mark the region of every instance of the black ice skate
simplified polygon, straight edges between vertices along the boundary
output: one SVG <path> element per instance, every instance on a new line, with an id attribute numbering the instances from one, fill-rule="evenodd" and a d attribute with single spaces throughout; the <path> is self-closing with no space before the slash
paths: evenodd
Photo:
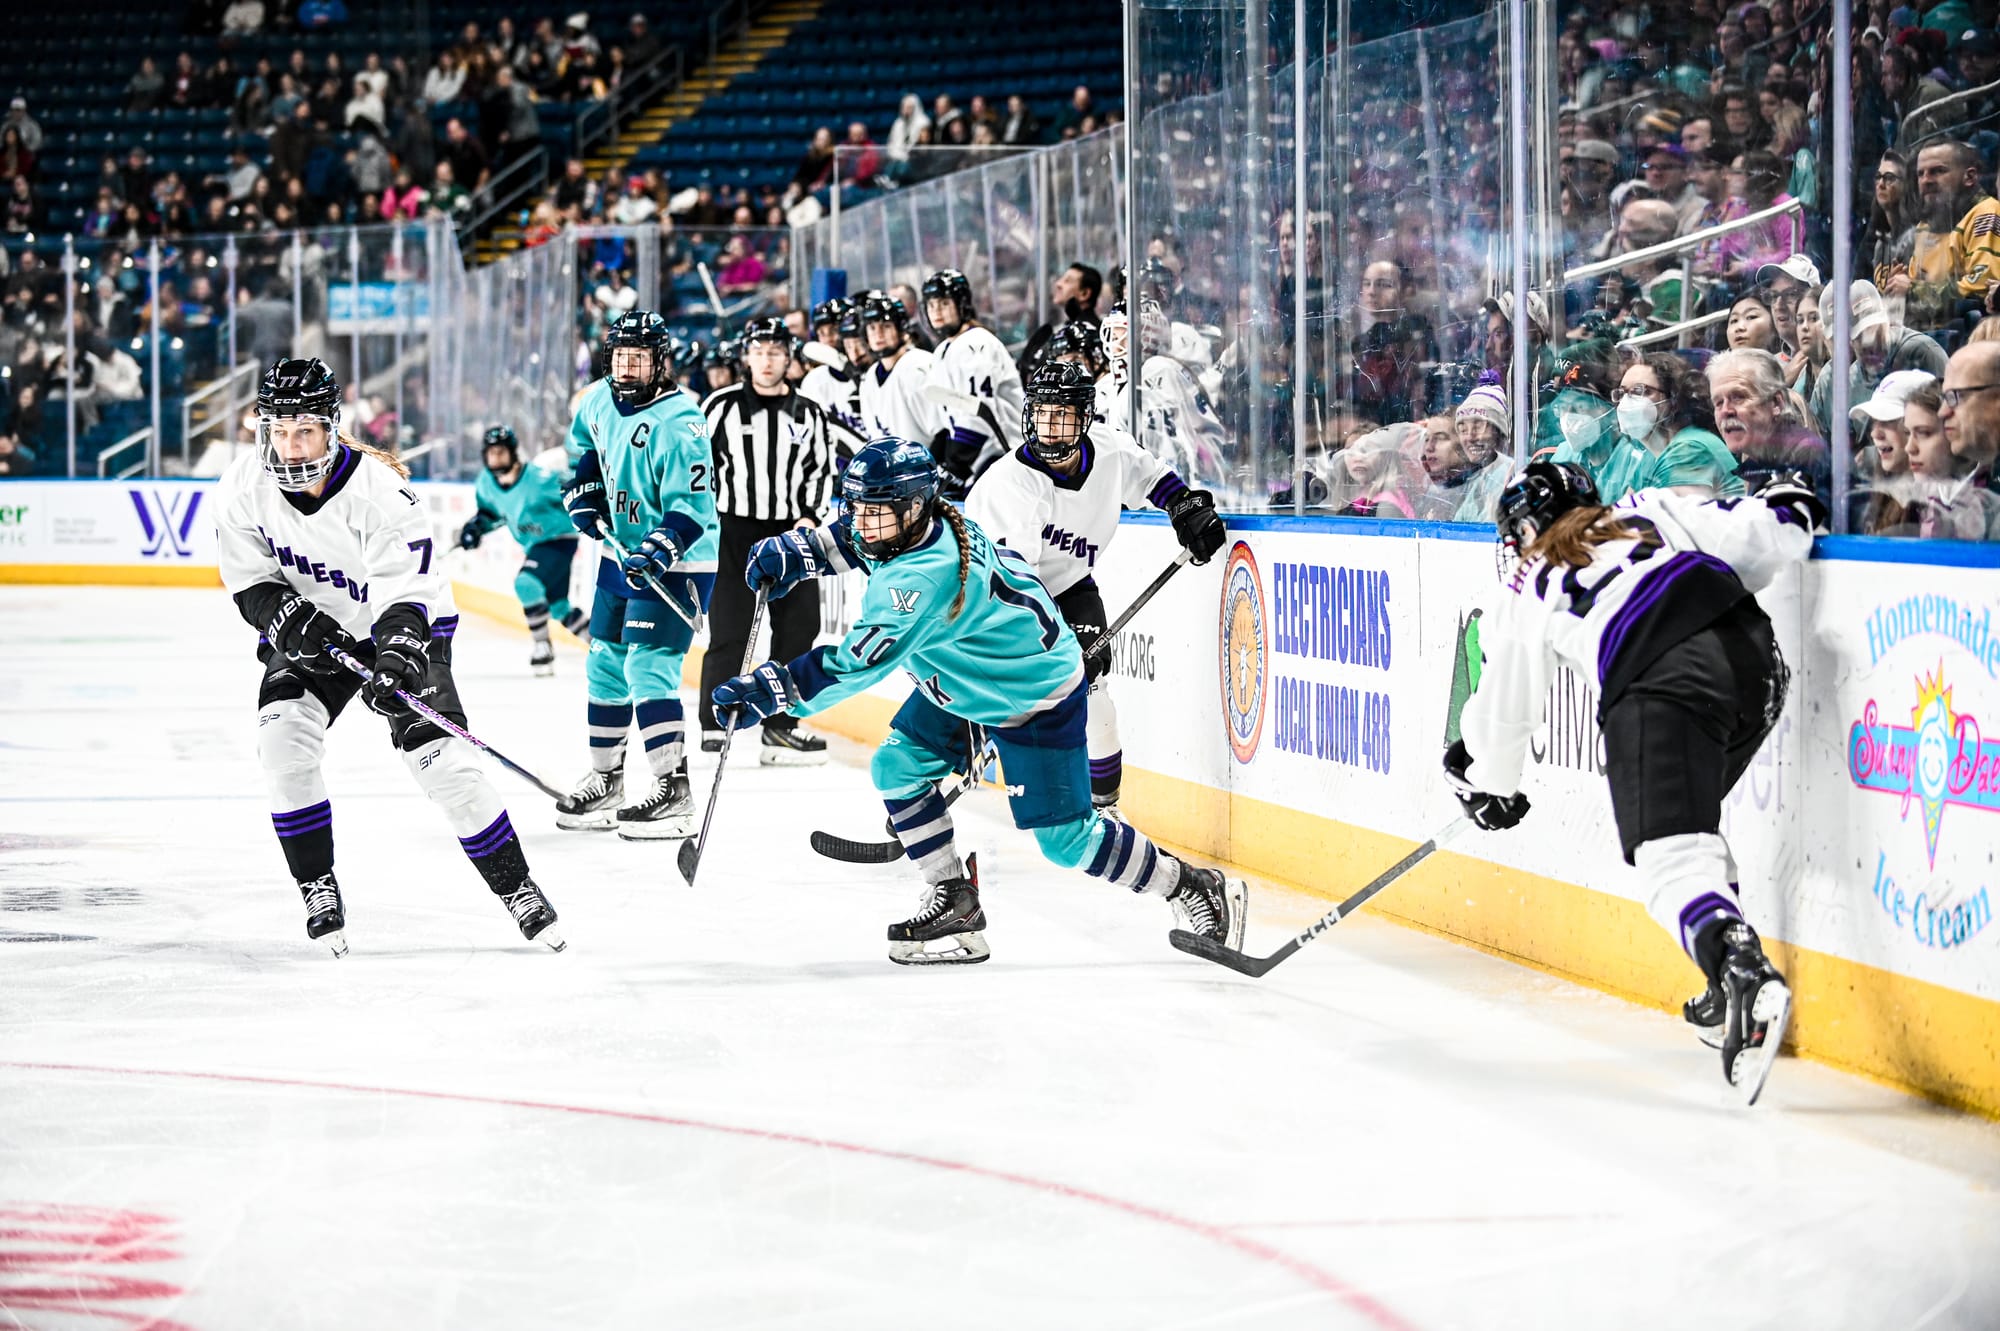
<path id="1" fill-rule="evenodd" d="M 1723 941 L 1725 949 L 1717 980 L 1727 1002 L 1722 1027 L 1721 1051 L 1725 1075 L 1748 1105 L 1756 1103 L 1778 1053 L 1788 1024 L 1791 997 L 1784 979 L 1764 954 L 1756 934 L 1748 925 L 1737 920 L 1724 927 Z"/>
<path id="2" fill-rule="evenodd" d="M 338 884 L 333 874 L 329 872 L 318 879 L 298 883 L 306 908 L 308 938 L 326 943 L 337 958 L 346 955 L 348 948 L 344 935 L 344 908 Z"/>
<path id="3" fill-rule="evenodd" d="M 828 757 L 826 741 L 822 738 L 794 727 L 780 727 L 764 726 L 762 732 L 759 762 L 765 766 L 811 766 L 825 763 Z"/>
<path id="4" fill-rule="evenodd" d="M 619 837 L 629 840 L 686 839 L 694 834 L 696 814 L 687 771 L 684 766 L 658 780 L 650 793 L 637 803 L 618 809 L 616 816 L 616 827 Z"/>
<path id="5" fill-rule="evenodd" d="M 524 938 L 530 941 L 540 941 L 554 951 L 560 952 L 566 948 L 566 941 L 556 927 L 557 913 L 530 876 L 524 879 L 516 890 L 510 893 L 496 893 L 515 919 Z"/>
<path id="6" fill-rule="evenodd" d="M 532 672 L 539 677 L 553 676 L 555 672 L 555 655 L 551 641 L 545 638 L 539 638 L 534 641 L 531 650 L 530 664 Z"/>
<path id="7" fill-rule="evenodd" d="M 608 772 L 592 771 L 571 794 L 558 801 L 556 822 L 558 827 L 567 830 L 608 830 L 613 826 L 623 795 L 623 771 L 617 770 Z"/>
<path id="8" fill-rule="evenodd" d="M 929 886 L 919 913 L 913 918 L 890 926 L 887 932 L 890 960 L 902 965 L 969 964 L 984 961 L 991 955 L 981 932 L 987 926 L 978 897 L 976 856 L 967 856 L 966 876 Z"/>
<path id="9" fill-rule="evenodd" d="M 1247 884 L 1241 879 L 1229 879 L 1220 871 L 1183 862 L 1178 887 L 1169 899 L 1182 928 L 1189 932 L 1214 940 L 1233 950 L 1240 950 L 1247 918 Z"/>
<path id="10" fill-rule="evenodd" d="M 1700 1041 L 1711 1048 L 1721 1049 L 1726 1009 L 1726 1000 L 1721 990 L 1712 983 L 1704 993 L 1686 1000 L 1683 1007 L 1684 1019 L 1694 1028 Z"/>

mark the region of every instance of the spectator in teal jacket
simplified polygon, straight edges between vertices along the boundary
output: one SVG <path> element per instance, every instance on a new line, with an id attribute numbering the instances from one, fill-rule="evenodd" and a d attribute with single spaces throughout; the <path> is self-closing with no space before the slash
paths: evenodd
<path id="1" fill-rule="evenodd" d="M 1578 451 L 1566 444 L 1555 453 L 1555 460 L 1576 463 L 1591 474 L 1605 503 L 1612 503 L 1636 490 L 1668 487 L 1709 497 L 1743 494 L 1746 488 L 1736 474 L 1737 462 L 1714 429 L 1705 379 L 1675 353 L 1652 353 L 1626 367 L 1615 393 L 1615 428 L 1605 432 L 1593 448 Z"/>

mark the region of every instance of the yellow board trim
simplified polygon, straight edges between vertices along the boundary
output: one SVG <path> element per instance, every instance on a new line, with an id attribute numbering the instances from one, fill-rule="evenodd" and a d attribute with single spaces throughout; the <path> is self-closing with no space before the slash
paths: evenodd
<path id="1" fill-rule="evenodd" d="M 217 566 L 163 564 L 159 565 L 109 565 L 0 563 L 0 584 L 220 587 L 222 583 Z"/>

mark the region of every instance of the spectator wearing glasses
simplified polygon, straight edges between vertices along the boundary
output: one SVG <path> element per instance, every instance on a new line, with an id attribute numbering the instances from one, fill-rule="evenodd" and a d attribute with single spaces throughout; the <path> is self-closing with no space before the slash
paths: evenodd
<path id="1" fill-rule="evenodd" d="M 1910 280 L 1906 261 L 1898 261 L 1899 248 L 1906 256 L 1910 241 L 1909 234 L 1916 222 L 1915 195 L 1910 186 L 1910 167 L 1905 155 L 1891 150 L 1880 157 L 1873 179 L 1874 189 L 1869 218 L 1859 245 L 1856 259 L 1871 266 L 1878 289 L 1900 306 Z"/>
<path id="2" fill-rule="evenodd" d="M 1636 490 L 1667 487 L 1706 498 L 1744 493 L 1743 483 L 1737 476 L 1737 462 L 1715 431 L 1706 380 L 1679 355 L 1653 352 L 1626 367 L 1614 392 L 1616 428 L 1586 452 L 1560 447 L 1553 460 L 1574 463 L 1590 473 L 1607 505 Z"/>

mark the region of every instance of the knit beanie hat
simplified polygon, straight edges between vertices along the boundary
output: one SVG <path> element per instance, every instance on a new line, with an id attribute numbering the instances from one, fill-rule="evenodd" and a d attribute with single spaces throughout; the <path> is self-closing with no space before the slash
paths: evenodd
<path id="1" fill-rule="evenodd" d="M 1456 414 L 1461 418 L 1467 417 L 1492 424 L 1503 438 L 1511 438 L 1511 417 L 1505 392 L 1498 385 L 1481 385 L 1473 389 L 1459 405 Z"/>

